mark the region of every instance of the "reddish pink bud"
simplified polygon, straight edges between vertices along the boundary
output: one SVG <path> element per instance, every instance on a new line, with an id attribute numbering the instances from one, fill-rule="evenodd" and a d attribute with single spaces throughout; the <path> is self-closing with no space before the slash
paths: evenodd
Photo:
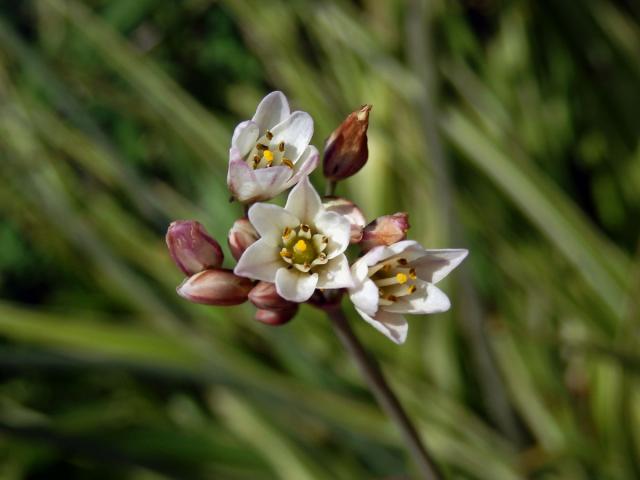
<path id="1" fill-rule="evenodd" d="M 378 246 L 383 245 L 387 246 L 402 240 L 406 239 L 406 233 L 410 227 L 408 219 L 408 214 L 404 212 L 399 212 L 392 215 L 381 216 L 366 226 L 363 232 L 363 237 L 361 243 L 362 249 L 366 251 Z"/>
<path id="2" fill-rule="evenodd" d="M 275 284 L 267 282 L 261 281 L 249 292 L 249 301 L 259 309 L 272 310 L 286 310 L 294 308 L 298 305 L 297 304 L 284 299 L 277 294 Z"/>
<path id="3" fill-rule="evenodd" d="M 323 164 L 323 172 L 325 177 L 332 181 L 342 180 L 356 174 L 366 163 L 368 158 L 367 133 L 369 113 L 372 107 L 371 105 L 365 105 L 359 109 L 349 114 L 343 122 L 330 136 L 325 145 Z"/>
<path id="4" fill-rule="evenodd" d="M 253 288 L 253 283 L 250 279 L 237 276 L 230 270 L 224 269 L 209 269 L 196 274 L 186 279 L 177 289 L 177 293 L 184 298 L 192 302 L 202 304 L 224 306 L 241 304 L 247 300 L 249 292 Z"/>
<path id="5" fill-rule="evenodd" d="M 255 318 L 258 321 L 265 324 L 273 326 L 278 326 L 283 325 L 287 323 L 292 320 L 296 313 L 298 308 L 297 305 L 293 308 L 282 310 L 275 310 L 259 309 L 256 311 Z"/>
<path id="6" fill-rule="evenodd" d="M 191 275 L 210 268 L 217 268 L 221 266 L 223 261 L 223 253 L 220 246 L 216 240 L 210 236 L 199 222 L 191 220 L 185 221 L 176 221 L 170 224 L 166 236 L 166 242 L 171 256 L 178 267 L 187 275 Z"/>
<path id="7" fill-rule="evenodd" d="M 366 220 L 361 210 L 352 202 L 346 199 L 338 197 L 324 197 L 323 204 L 327 211 L 331 211 L 339 214 L 348 219 L 351 224 L 351 232 L 350 243 L 358 243 L 362 239 L 363 233 L 363 229 L 366 224 Z"/>
<path id="8" fill-rule="evenodd" d="M 245 250 L 259 238 L 258 234 L 247 218 L 242 218 L 235 221 L 228 235 L 228 243 L 232 254 L 235 259 L 239 260 Z"/>

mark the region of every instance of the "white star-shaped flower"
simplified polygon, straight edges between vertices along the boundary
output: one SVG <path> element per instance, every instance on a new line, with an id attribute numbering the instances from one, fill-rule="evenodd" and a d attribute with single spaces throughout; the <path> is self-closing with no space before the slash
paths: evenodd
<path id="1" fill-rule="evenodd" d="M 284 299 L 295 302 L 304 302 L 310 298 L 316 288 L 325 289 L 351 288 L 353 284 L 347 259 L 344 252 L 349 244 L 351 225 L 345 217 L 333 212 L 326 211 L 318 194 L 310 183 L 308 177 L 304 177 L 290 192 L 285 208 L 270 204 L 256 203 L 249 209 L 248 218 L 260 236 L 258 240 L 246 249 L 233 271 L 237 275 L 268 282 L 275 283 L 277 292 Z"/>
<path id="2" fill-rule="evenodd" d="M 354 263 L 351 270 L 355 286 L 349 290 L 351 300 L 362 318 L 398 345 L 405 342 L 408 330 L 408 324 L 403 314 L 425 314 L 443 312 L 450 308 L 450 302 L 447 296 L 435 285 L 459 265 L 469 252 L 465 249 L 426 250 L 415 241 L 405 240 L 391 245 L 375 247 Z"/>
<path id="3" fill-rule="evenodd" d="M 302 178 L 310 174 L 318 164 L 318 150 L 309 143 L 313 134 L 313 120 L 308 113 L 300 111 L 290 112 L 288 101 L 282 92 L 276 91 L 269 94 L 260 102 L 252 119 L 241 123 L 235 129 L 232 140 L 227 181 L 229 189 L 237 200 L 244 203 L 249 203 L 271 199 L 283 191 L 293 186 Z"/>

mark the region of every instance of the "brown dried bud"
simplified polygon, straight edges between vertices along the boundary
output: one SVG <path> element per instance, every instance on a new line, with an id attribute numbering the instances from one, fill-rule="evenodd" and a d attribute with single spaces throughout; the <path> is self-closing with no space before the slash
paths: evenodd
<path id="1" fill-rule="evenodd" d="M 407 213 L 403 212 L 399 212 L 392 215 L 382 216 L 375 220 L 365 227 L 360 245 L 365 252 L 377 246 L 383 245 L 387 246 L 393 244 L 406 238 L 406 233 L 410 227 Z"/>
<path id="2" fill-rule="evenodd" d="M 358 243 L 362 239 L 363 233 L 363 229 L 366 224 L 366 220 L 361 210 L 352 202 L 346 199 L 338 197 L 324 197 L 323 204 L 326 210 L 337 213 L 348 219 L 351 224 L 351 229 L 350 244 Z"/>
<path id="3" fill-rule="evenodd" d="M 184 221 L 176 221 L 170 224 L 166 236 L 166 242 L 171 256 L 178 267 L 187 275 L 192 275 L 210 268 L 217 268 L 221 266 L 223 261 L 223 253 L 220 246 L 216 240 L 210 236 L 199 222 L 191 220 Z"/>
<path id="4" fill-rule="evenodd" d="M 283 325 L 289 322 L 294 317 L 297 312 L 298 308 L 296 303 L 294 308 L 282 310 L 275 310 L 259 309 L 256 311 L 255 318 L 258 321 L 265 324 L 273 326 L 278 326 Z"/>
<path id="5" fill-rule="evenodd" d="M 359 171 L 366 163 L 368 158 L 367 133 L 369 113 L 372 107 L 371 105 L 366 105 L 348 115 L 341 125 L 332 133 L 326 142 L 323 161 L 323 174 L 329 181 L 337 181 L 350 177 Z"/>
<path id="6" fill-rule="evenodd" d="M 249 293 L 253 286 L 253 282 L 247 278 L 236 276 L 231 270 L 223 269 L 209 269 L 196 274 L 186 279 L 181 285 L 177 287 L 177 293 L 184 298 L 192 302 L 202 304 L 224 306 L 237 305 L 246 301 Z"/>
<path id="7" fill-rule="evenodd" d="M 247 218 L 242 218 L 235 221 L 232 227 L 229 231 L 228 238 L 228 243 L 232 254 L 235 259 L 239 260 L 245 250 L 259 238 L 258 234 Z"/>
<path id="8" fill-rule="evenodd" d="M 279 296 L 276 290 L 275 284 L 267 282 L 261 281 L 249 292 L 249 301 L 259 309 L 274 310 L 274 311 L 291 309 L 297 306 L 296 302 L 291 302 Z"/>

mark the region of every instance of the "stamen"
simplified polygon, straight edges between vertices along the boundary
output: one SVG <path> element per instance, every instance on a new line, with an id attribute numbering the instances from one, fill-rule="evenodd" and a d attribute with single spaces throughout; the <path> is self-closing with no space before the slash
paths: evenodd
<path id="1" fill-rule="evenodd" d="M 283 230 L 282 240 L 285 245 L 289 246 L 290 242 L 292 242 L 296 235 L 295 231 L 288 227 L 285 227 L 284 232 Z"/>
<path id="2" fill-rule="evenodd" d="M 286 248 L 282 248 L 280 252 L 280 255 L 285 258 L 292 258 L 293 254 L 287 249 Z"/>
<path id="3" fill-rule="evenodd" d="M 257 144 L 256 145 L 256 149 L 261 151 L 268 150 L 268 146 L 260 143 L 259 143 Z"/>
<path id="4" fill-rule="evenodd" d="M 391 277 L 382 278 L 373 280 L 375 284 L 379 287 L 385 287 L 394 285 L 403 284 L 407 282 L 407 276 L 401 272 L 396 275 Z"/>
<path id="5" fill-rule="evenodd" d="M 417 288 L 416 285 L 410 285 L 407 289 L 409 295 L 414 293 L 415 292 Z"/>
<path id="6" fill-rule="evenodd" d="M 271 131 L 267 130 L 266 134 L 266 138 L 269 140 L 272 140 L 273 136 L 273 133 Z"/>
<path id="7" fill-rule="evenodd" d="M 282 141 L 278 144 L 278 149 L 280 152 L 284 152 L 285 148 L 285 143 L 286 142 Z"/>
<path id="8" fill-rule="evenodd" d="M 299 228 L 298 235 L 299 236 L 307 239 L 311 239 L 312 237 L 311 230 L 309 226 L 305 224 L 301 224 Z"/>
<path id="9" fill-rule="evenodd" d="M 412 280 L 416 280 L 417 278 L 417 276 L 415 268 L 411 268 L 409 272 L 409 276 Z"/>
<path id="10" fill-rule="evenodd" d="M 399 258 L 401 259 L 398 259 L 398 264 L 403 265 L 403 266 L 408 264 L 408 263 L 407 259 L 403 258 Z"/>
<path id="11" fill-rule="evenodd" d="M 283 158 L 282 160 L 282 164 L 292 169 L 294 168 L 294 165 L 292 161 L 287 158 Z"/>

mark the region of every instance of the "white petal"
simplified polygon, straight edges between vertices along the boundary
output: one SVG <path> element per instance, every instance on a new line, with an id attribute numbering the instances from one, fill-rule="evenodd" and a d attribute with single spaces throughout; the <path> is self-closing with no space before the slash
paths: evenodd
<path id="1" fill-rule="evenodd" d="M 238 149 L 234 147 L 230 151 L 230 161 L 228 171 L 227 181 L 229 189 L 234 197 L 239 201 L 243 203 L 253 201 L 259 196 L 258 185 L 255 176 L 254 171 L 242 160 Z"/>
<path id="2" fill-rule="evenodd" d="M 359 261 L 363 261 L 369 266 L 373 266 L 396 255 L 403 254 L 409 249 L 414 248 L 419 248 L 422 252 L 422 248 L 416 241 L 410 240 L 404 240 L 391 245 L 392 246 L 381 246 L 375 247 L 365 254 Z"/>
<path id="3" fill-rule="evenodd" d="M 249 208 L 248 216 L 251 223 L 263 240 L 273 246 L 279 245 L 281 241 L 281 237 L 283 232 L 286 227 L 295 228 L 300 224 L 299 220 L 289 212 L 281 207 L 276 205 L 263 203 L 256 203 Z"/>
<path id="4" fill-rule="evenodd" d="M 289 211 L 303 223 L 312 223 L 318 212 L 322 207 L 320 198 L 318 194 L 311 184 L 308 177 L 304 177 L 290 192 L 284 209 Z"/>
<path id="5" fill-rule="evenodd" d="M 313 222 L 318 230 L 328 237 L 329 241 L 326 252 L 329 259 L 336 257 L 345 251 L 349 244 L 351 233 L 351 224 L 347 218 L 334 212 L 327 212 L 323 209 L 316 217 Z"/>
<path id="6" fill-rule="evenodd" d="M 368 323 L 386 336 L 396 344 L 401 344 L 405 342 L 408 331 L 408 324 L 403 316 L 399 314 L 390 313 L 383 311 L 379 311 L 373 318 L 360 309 L 356 308 L 361 317 Z"/>
<path id="7" fill-rule="evenodd" d="M 425 250 L 423 256 L 411 262 L 411 266 L 415 268 L 419 278 L 432 283 L 437 283 L 445 277 L 456 267 L 461 263 L 468 254 L 468 250 L 464 249 L 448 249 L 444 250 Z"/>
<path id="8" fill-rule="evenodd" d="M 252 120 L 257 124 L 260 130 L 259 136 L 265 135 L 266 131 L 274 127 L 290 116 L 290 110 L 288 102 L 284 94 L 279 91 L 274 91 L 264 97 L 258 106 Z"/>
<path id="9" fill-rule="evenodd" d="M 350 298 L 355 307 L 369 315 L 375 315 L 378 309 L 379 289 L 372 280 L 366 280 L 355 288 L 349 291 Z"/>
<path id="10" fill-rule="evenodd" d="M 319 153 L 316 147 L 309 144 L 295 164 L 294 169 L 294 173 L 287 183 L 287 188 L 288 188 L 296 184 L 301 179 L 309 175 L 317 167 L 319 160 Z"/>
<path id="11" fill-rule="evenodd" d="M 276 272 L 283 267 L 284 263 L 280 257 L 278 248 L 263 239 L 259 239 L 245 250 L 234 269 L 234 273 L 239 276 L 250 278 L 273 283 L 276 278 Z"/>
<path id="12" fill-rule="evenodd" d="M 294 302 L 302 303 L 309 299 L 315 290 L 318 279 L 318 274 L 314 274 L 302 273 L 295 269 L 282 268 L 276 272 L 275 284 L 277 293 L 284 299 Z"/>
<path id="13" fill-rule="evenodd" d="M 254 122 L 249 120 L 239 124 L 234 131 L 232 139 L 232 146 L 238 149 L 240 155 L 244 159 L 255 145 L 259 136 L 259 126 Z"/>
<path id="14" fill-rule="evenodd" d="M 330 260 L 318 271 L 319 276 L 317 288 L 333 289 L 342 288 L 349 288 L 353 287 L 353 281 L 346 256 L 342 254 Z"/>
<path id="15" fill-rule="evenodd" d="M 357 285 L 362 283 L 366 281 L 368 276 L 368 270 L 369 266 L 365 258 L 361 257 L 352 265 L 351 270 L 352 276 Z"/>
<path id="16" fill-rule="evenodd" d="M 274 136 L 273 143 L 277 144 L 281 142 L 285 142 L 285 156 L 293 161 L 298 159 L 309 144 L 313 134 L 313 121 L 311 117 L 307 112 L 297 111 L 283 121 L 271 129 Z"/>
<path id="17" fill-rule="evenodd" d="M 396 313 L 421 314 L 428 314 L 448 311 L 451 305 L 450 301 L 444 292 L 434 285 L 430 283 L 421 281 L 419 279 L 414 282 L 417 287 L 416 291 L 412 294 L 405 297 L 401 297 L 391 305 L 383 307 L 385 311 Z"/>
<path id="18" fill-rule="evenodd" d="M 287 188 L 288 182 L 292 175 L 292 172 L 290 168 L 285 166 L 273 166 L 275 167 L 263 168 L 259 168 L 254 171 L 257 184 L 258 184 L 257 188 L 260 192 L 259 200 L 268 200 L 276 196 Z"/>

